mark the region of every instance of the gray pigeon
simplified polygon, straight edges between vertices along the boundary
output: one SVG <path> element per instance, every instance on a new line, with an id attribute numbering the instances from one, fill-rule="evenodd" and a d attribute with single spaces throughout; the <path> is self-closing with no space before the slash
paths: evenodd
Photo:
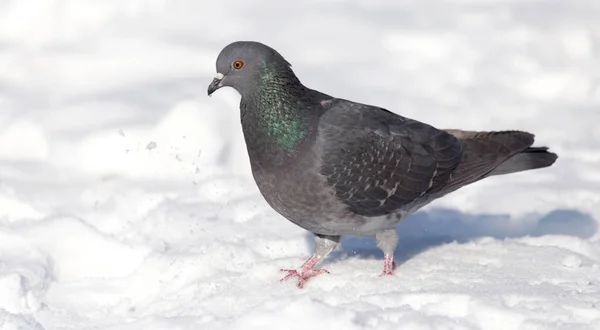
<path id="1" fill-rule="evenodd" d="M 383 108 L 336 98 L 304 86 L 293 72 L 290 64 L 275 50 L 259 42 L 239 41 L 227 45 L 218 56 L 216 63 L 217 75 L 207 89 L 209 96 L 221 87 L 229 86 L 241 93 L 240 118 L 254 179 L 262 194 L 270 206 L 287 219 L 315 235 L 315 252 L 298 270 L 282 270 L 288 272 L 282 281 L 296 276 L 299 288 L 311 277 L 328 271 L 313 268 L 336 247 L 342 235 L 373 236 L 384 255 L 383 275 L 391 275 L 394 270 L 393 254 L 398 241 L 395 227 L 404 218 L 430 202 L 462 187 L 490 176 L 513 173 L 551 166 L 558 157 L 543 147 L 532 147 L 535 135 L 520 131 L 483 132 L 440 129 L 393 113 Z"/>

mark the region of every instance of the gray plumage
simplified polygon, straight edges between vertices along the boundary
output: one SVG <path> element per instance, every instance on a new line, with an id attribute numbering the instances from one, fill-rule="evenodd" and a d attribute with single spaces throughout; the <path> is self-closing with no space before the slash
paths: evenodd
<path id="1" fill-rule="evenodd" d="M 541 147 L 532 147 L 534 135 L 522 131 L 477 132 L 437 129 L 431 126 L 393 113 L 382 108 L 333 97 L 304 86 L 294 74 L 289 63 L 272 48 L 257 42 L 235 42 L 225 47 L 220 53 L 216 64 L 218 75 L 208 88 L 209 95 L 220 87 L 231 86 L 241 94 L 240 112 L 242 127 L 254 178 L 262 194 L 271 207 L 292 222 L 316 235 L 316 254 L 297 272 L 290 270 L 290 276 L 299 276 L 299 287 L 308 278 L 316 274 L 312 267 L 334 248 L 341 235 L 374 236 L 386 256 L 384 274 L 391 274 L 391 257 L 398 240 L 394 228 L 404 218 L 430 202 L 460 188 L 489 176 L 505 174 L 550 166 L 558 156 Z"/>

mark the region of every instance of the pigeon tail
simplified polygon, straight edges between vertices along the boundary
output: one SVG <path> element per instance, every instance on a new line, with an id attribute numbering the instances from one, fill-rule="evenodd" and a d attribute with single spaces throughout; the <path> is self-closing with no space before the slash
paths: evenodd
<path id="1" fill-rule="evenodd" d="M 554 163 L 558 157 L 555 153 L 549 152 L 547 147 L 529 147 L 522 152 L 513 156 L 500 165 L 490 173 L 488 174 L 489 176 L 496 175 L 500 175 L 548 167 Z"/>

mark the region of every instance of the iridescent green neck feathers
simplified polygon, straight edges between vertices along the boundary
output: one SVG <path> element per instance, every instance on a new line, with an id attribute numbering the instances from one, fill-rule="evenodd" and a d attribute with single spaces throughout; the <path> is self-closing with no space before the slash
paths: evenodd
<path id="1" fill-rule="evenodd" d="M 283 151 L 290 152 L 296 151 L 310 130 L 310 126 L 313 118 L 311 114 L 311 107 L 305 99 L 306 89 L 295 76 L 289 67 L 273 67 L 265 66 L 260 73 L 260 78 L 251 96 L 251 113 L 247 114 L 253 122 L 249 123 L 264 139 L 268 139 L 267 143 L 272 144 Z"/>

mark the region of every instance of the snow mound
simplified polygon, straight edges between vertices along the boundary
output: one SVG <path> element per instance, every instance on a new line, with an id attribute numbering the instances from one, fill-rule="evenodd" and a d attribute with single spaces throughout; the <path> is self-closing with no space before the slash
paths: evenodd
<path id="1" fill-rule="evenodd" d="M 18 121 L 11 124 L 0 133 L 0 159 L 15 161 L 34 161 L 45 160 L 49 153 L 49 148 L 47 139 L 40 125 L 26 121 Z"/>

